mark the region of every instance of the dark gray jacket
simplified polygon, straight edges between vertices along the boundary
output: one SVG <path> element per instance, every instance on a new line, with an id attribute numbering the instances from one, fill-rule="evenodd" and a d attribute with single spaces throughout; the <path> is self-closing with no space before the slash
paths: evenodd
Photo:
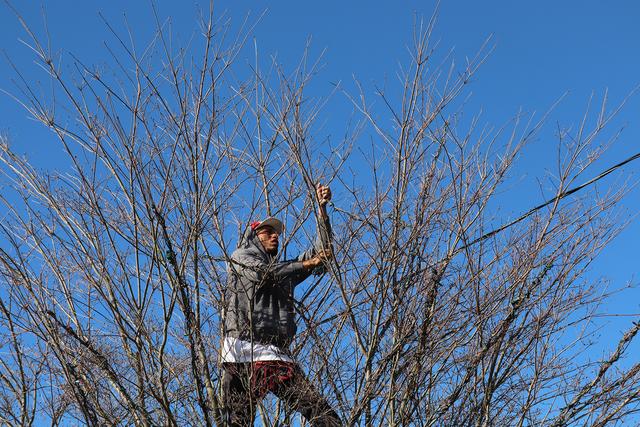
<path id="1" fill-rule="evenodd" d="M 312 273 L 303 267 L 302 261 L 312 258 L 322 246 L 320 236 L 316 240 L 314 246 L 293 260 L 279 261 L 273 256 L 267 254 L 254 231 L 249 226 L 241 238 L 237 249 L 233 252 L 228 267 L 228 276 L 225 294 L 224 335 L 248 341 L 275 345 L 281 348 L 287 348 L 295 335 L 296 331 L 294 299 L 294 288 Z"/>

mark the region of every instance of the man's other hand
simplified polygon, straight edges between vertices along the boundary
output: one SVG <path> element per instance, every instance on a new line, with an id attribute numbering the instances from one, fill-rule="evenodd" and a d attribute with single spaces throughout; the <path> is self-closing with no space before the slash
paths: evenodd
<path id="1" fill-rule="evenodd" d="M 303 265 L 307 268 L 312 269 L 317 267 L 328 261 L 334 257 L 331 250 L 324 249 L 317 252 L 314 257 L 310 259 L 303 262 Z"/>

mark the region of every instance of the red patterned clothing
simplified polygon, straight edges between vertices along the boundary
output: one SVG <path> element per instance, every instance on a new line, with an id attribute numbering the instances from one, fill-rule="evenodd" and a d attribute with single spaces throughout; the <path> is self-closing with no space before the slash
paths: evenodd
<path id="1" fill-rule="evenodd" d="M 338 416 L 328 403 L 305 376 L 297 363 L 281 361 L 262 361 L 251 363 L 223 363 L 223 398 L 228 425 L 236 427 L 252 426 L 255 415 L 255 409 L 260 400 L 265 397 L 268 392 L 272 392 L 285 403 L 288 409 L 299 412 L 314 426 L 322 426 L 333 427 L 342 425 Z"/>

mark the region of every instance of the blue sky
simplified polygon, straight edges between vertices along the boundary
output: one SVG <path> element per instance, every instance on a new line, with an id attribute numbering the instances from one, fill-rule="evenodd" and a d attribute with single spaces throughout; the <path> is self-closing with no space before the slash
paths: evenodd
<path id="1" fill-rule="evenodd" d="M 541 201 L 536 179 L 544 177 L 553 164 L 555 142 L 553 128 L 556 123 L 568 124 L 580 121 L 590 97 L 594 94 L 597 104 L 607 89 L 611 109 L 624 99 L 640 82 L 640 2 L 630 0 L 502 1 L 451 0 L 442 2 L 435 34 L 441 56 L 453 48 L 453 57 L 459 62 L 474 55 L 488 37 L 494 50 L 471 84 L 471 95 L 466 108 L 469 114 L 482 113 L 483 121 L 500 127 L 520 110 L 543 112 L 562 96 L 567 95 L 550 117 L 549 124 L 519 160 L 512 204 L 501 208 L 506 218 L 514 216 Z M 293 67 L 311 36 L 311 55 L 318 55 L 324 51 L 321 69 L 312 88 L 319 95 L 327 95 L 338 80 L 349 86 L 354 76 L 366 85 L 383 84 L 393 78 L 400 62 L 405 60 L 414 22 L 421 17 L 428 20 L 434 9 L 434 1 L 327 1 L 305 2 L 288 0 L 272 1 L 215 1 L 218 13 L 225 12 L 237 27 L 249 12 L 251 22 L 264 13 L 253 33 L 261 56 L 276 55 L 281 63 Z M 53 47 L 73 53 L 87 63 L 100 62 L 106 58 L 102 45 L 107 30 L 98 15 L 99 11 L 119 29 L 123 29 L 125 16 L 136 38 L 144 43 L 153 31 L 149 2 L 56 0 L 48 2 L 15 2 L 18 9 L 42 33 L 42 10 L 44 6 Z M 640 224 L 636 220 L 602 255 L 589 272 L 591 279 L 610 278 L 613 289 L 638 280 L 637 248 Z M 46 144 L 51 137 L 48 132 L 28 118 L 26 112 L 11 98 L 0 93 L 0 131 L 8 135 L 17 150 L 48 163 Z M 612 126 L 612 130 L 625 128 L 620 138 L 594 170 L 602 169 L 640 151 L 640 97 L 631 98 Z M 19 40 L 25 36 L 14 16 L 4 4 L 0 9 L 0 49 L 24 71 L 28 79 L 43 81 L 44 73 L 33 65 L 31 53 Z M 157 5 L 160 16 L 169 16 L 178 41 L 187 40 L 193 35 L 196 7 L 189 2 L 159 1 Z M 351 111 L 339 96 L 326 108 L 326 134 L 339 134 Z M 611 313 L 640 314 L 639 290 L 628 290 L 613 299 L 606 310 Z M 16 76 L 4 59 L 0 64 L 0 89 L 14 91 L 11 80 Z M 638 161 L 601 184 L 603 189 L 625 177 L 637 178 L 640 168 Z M 640 209 L 638 190 L 631 192 L 625 202 L 629 215 L 635 215 Z M 637 316 L 609 320 L 614 338 Z M 239 61 L 252 61 L 249 55 Z"/>

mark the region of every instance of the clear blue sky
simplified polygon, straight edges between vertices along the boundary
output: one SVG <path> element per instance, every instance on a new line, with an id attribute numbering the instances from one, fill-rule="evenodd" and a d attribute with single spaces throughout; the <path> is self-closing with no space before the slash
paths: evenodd
<path id="1" fill-rule="evenodd" d="M 521 110 L 545 112 L 562 94 L 569 94 L 551 116 L 550 124 L 520 160 L 519 179 L 522 186 L 513 191 L 513 205 L 503 207 L 504 216 L 514 216 L 540 200 L 535 183 L 552 167 L 555 144 L 553 125 L 557 122 L 565 124 L 579 122 L 592 93 L 598 101 L 608 88 L 611 108 L 620 102 L 640 81 L 640 2 L 633 0 L 493 1 L 453 0 L 442 2 L 434 39 L 439 40 L 441 55 L 452 49 L 458 62 L 473 55 L 489 36 L 495 49 L 473 81 L 467 111 L 472 115 L 482 110 L 484 122 L 500 126 Z M 308 39 L 312 36 L 312 55 L 325 50 L 322 69 L 313 88 L 321 95 L 327 95 L 336 81 L 350 83 L 353 75 L 366 84 L 382 84 L 393 76 L 406 56 L 415 17 L 429 19 L 434 9 L 434 1 L 374 1 L 370 0 L 338 1 L 248 1 L 215 1 L 218 12 L 225 12 L 237 26 L 250 11 L 252 21 L 266 10 L 253 33 L 261 55 L 277 54 L 280 62 L 293 67 Z M 107 30 L 98 16 L 99 10 L 121 30 L 125 15 L 137 39 L 148 40 L 154 27 L 148 1 L 57 0 L 46 2 L 14 2 L 34 28 L 42 29 L 41 8 L 44 4 L 53 47 L 74 53 L 86 63 L 101 62 L 106 58 L 102 45 Z M 638 243 L 640 224 L 637 220 L 607 249 L 589 273 L 592 278 L 609 277 L 612 287 L 623 287 L 627 281 L 638 281 Z M 49 133 L 29 119 L 23 109 L 7 96 L 0 94 L 0 130 L 8 135 L 19 151 L 44 159 Z M 44 80 L 44 74 L 33 65 L 31 51 L 18 41 L 25 36 L 13 14 L 3 4 L 0 8 L 0 46 L 3 52 L 23 70 L 29 79 Z M 599 165 L 602 169 L 640 150 L 640 96 L 632 98 L 612 128 L 625 128 L 620 139 Z M 196 6 L 187 1 L 158 1 L 160 16 L 171 16 L 174 34 L 181 40 L 188 40 L 194 32 Z M 612 300 L 607 310 L 612 313 L 640 313 L 640 290 L 630 290 Z M 326 111 L 327 134 L 339 134 L 349 110 L 337 99 Z M 13 92 L 13 72 L 4 59 L 0 64 L 0 88 Z M 611 320 L 608 338 L 615 338 L 635 317 Z M 639 192 L 634 190 L 624 202 L 629 214 L 634 216 L 640 209 Z M 635 179 L 640 171 L 640 162 L 628 166 L 623 173 Z M 604 187 L 617 181 L 613 176 L 604 182 Z"/>

